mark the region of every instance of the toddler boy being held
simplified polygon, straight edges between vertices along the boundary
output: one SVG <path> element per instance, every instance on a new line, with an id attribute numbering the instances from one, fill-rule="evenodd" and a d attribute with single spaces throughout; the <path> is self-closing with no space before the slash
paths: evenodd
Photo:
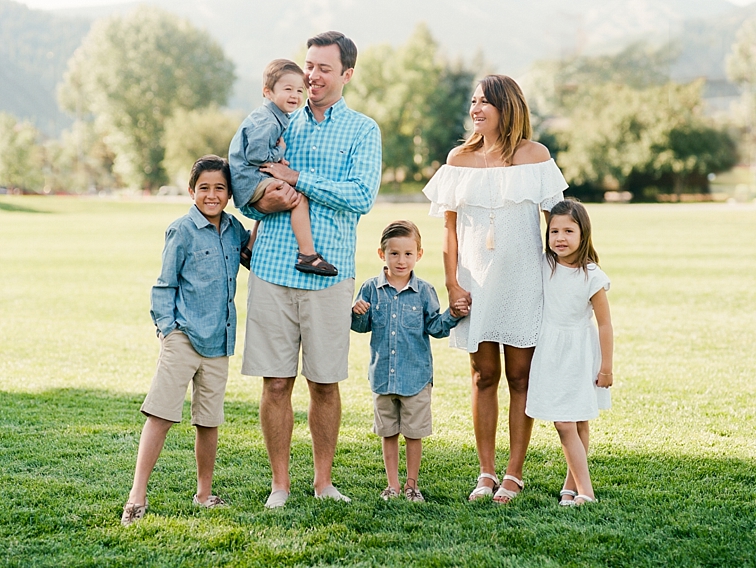
<path id="1" fill-rule="evenodd" d="M 232 140 L 229 149 L 229 159 L 232 177 L 234 203 L 239 208 L 250 206 L 263 196 L 267 187 L 277 181 L 258 169 L 267 163 L 284 161 L 286 146 L 282 137 L 289 124 L 289 114 L 297 109 L 302 104 L 305 88 L 304 72 L 296 63 L 285 59 L 277 59 L 269 63 L 263 74 L 263 94 L 266 99 L 262 106 L 252 111 L 243 121 Z M 315 251 L 309 215 L 309 201 L 304 195 L 300 195 L 300 201 L 291 211 L 291 225 L 299 247 L 299 252 L 295 268 L 302 272 L 326 276 L 337 276 L 338 270 Z M 253 229 L 251 246 L 256 236 L 258 224 Z"/>
<path id="2" fill-rule="evenodd" d="M 236 279 L 242 251 L 251 236 L 238 220 L 224 212 L 231 191 L 228 161 L 217 156 L 209 155 L 199 159 L 192 168 L 188 190 L 195 202 L 188 214 L 173 222 L 166 231 L 161 273 L 151 293 L 151 313 L 161 344 L 157 370 L 141 410 L 147 417 L 140 440 L 133 485 L 120 522 L 126 527 L 143 517 L 147 509 L 147 485 L 171 425 L 180 421 L 187 385 L 192 384 L 191 422 L 196 428 L 197 491 L 193 499 L 195 504 L 210 508 L 224 504 L 223 500 L 211 493 L 219 426 L 224 420 L 223 406 L 229 358 L 234 353 L 236 330 L 236 314 L 234 302 Z"/>
<path id="3" fill-rule="evenodd" d="M 388 486 L 380 495 L 385 500 L 399 496 L 400 487 L 398 478 L 399 434 L 404 435 L 406 443 L 407 481 L 402 489 L 409 501 L 425 501 L 417 485 L 422 451 L 422 438 L 432 434 L 431 407 L 431 390 L 433 379 L 432 357 L 429 336 L 438 338 L 447 337 L 460 319 L 470 313 L 466 300 L 461 299 L 442 314 L 434 286 L 414 276 L 413 268 L 422 255 L 421 238 L 417 225 L 408 221 L 395 221 L 384 229 L 378 254 L 386 264 L 381 274 L 365 282 L 360 289 L 352 313 L 352 330 L 363 333 L 371 331 L 369 377 L 374 403 L 374 432 L 382 437 L 382 446 Z"/>

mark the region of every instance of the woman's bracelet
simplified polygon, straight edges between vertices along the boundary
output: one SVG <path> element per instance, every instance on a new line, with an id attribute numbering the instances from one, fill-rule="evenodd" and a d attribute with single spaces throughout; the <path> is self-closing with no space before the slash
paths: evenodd
<path id="1" fill-rule="evenodd" d="M 598 374 L 600 375 L 607 376 L 611 376 L 614 374 L 612 373 L 603 373 L 599 372 Z"/>

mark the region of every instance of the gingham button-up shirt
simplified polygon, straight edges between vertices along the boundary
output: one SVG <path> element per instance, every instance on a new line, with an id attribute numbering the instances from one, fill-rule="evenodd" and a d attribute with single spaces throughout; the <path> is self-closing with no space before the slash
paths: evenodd
<path id="1" fill-rule="evenodd" d="M 371 209 L 379 188 L 381 173 L 381 141 L 379 128 L 373 119 L 348 108 L 343 98 L 326 111 L 324 121 L 317 123 L 308 105 L 291 114 L 289 126 L 284 136 L 287 147 L 286 156 L 291 168 L 299 172 L 296 189 L 309 199 L 310 218 L 315 249 L 329 262 L 337 267 L 339 274 L 335 277 L 324 277 L 300 272 L 295 269 L 298 247 L 291 227 L 289 211 L 264 215 L 249 205 L 239 209 L 247 217 L 261 220 L 252 254 L 251 269 L 260 279 L 282 286 L 311 290 L 323 289 L 355 275 L 356 227 L 360 217 Z"/>

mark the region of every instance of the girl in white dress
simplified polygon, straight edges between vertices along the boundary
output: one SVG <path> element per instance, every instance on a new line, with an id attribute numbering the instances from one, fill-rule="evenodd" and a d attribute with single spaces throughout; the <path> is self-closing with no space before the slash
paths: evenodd
<path id="1" fill-rule="evenodd" d="M 470 109 L 473 131 L 467 141 L 450 152 L 446 164 L 439 169 L 423 190 L 431 202 L 431 215 L 443 216 L 445 224 L 443 255 L 449 302 L 465 299 L 470 305 L 470 316 L 452 331 L 449 344 L 470 353 L 472 384 L 472 415 L 480 469 L 476 487 L 469 496 L 470 500 L 493 496 L 494 502 L 507 503 L 523 489 L 522 471 L 534 421 L 525 414 L 528 379 L 531 360 L 539 331 L 543 299 L 540 260 L 543 249 L 540 228 L 541 211 L 547 217 L 552 205 L 562 201 L 567 184 L 546 147 L 532 140 L 528 106 L 521 90 L 515 81 L 503 75 L 489 75 L 480 82 L 472 97 Z M 498 416 L 498 390 L 503 368 L 509 392 L 509 459 L 501 484 L 496 474 L 495 457 Z"/>
<path id="2" fill-rule="evenodd" d="M 598 266 L 598 257 L 592 245 L 590 221 L 585 207 L 572 199 L 553 206 L 546 230 L 546 251 L 542 263 L 544 287 L 543 319 L 531 367 L 527 399 L 526 414 L 533 418 L 554 421 L 568 466 L 567 476 L 560 497 L 560 505 L 578 505 L 595 500 L 587 463 L 589 440 L 589 420 L 597 417 L 600 408 L 610 408 L 609 388 L 613 382 L 612 365 L 613 331 L 606 291 L 611 287 L 608 277 Z M 598 331 L 591 318 L 594 314 L 598 325 Z"/>

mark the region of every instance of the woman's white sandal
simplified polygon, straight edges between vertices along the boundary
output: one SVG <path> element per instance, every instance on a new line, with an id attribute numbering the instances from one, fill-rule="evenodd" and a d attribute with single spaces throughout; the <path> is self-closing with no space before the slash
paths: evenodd
<path id="1" fill-rule="evenodd" d="M 578 494 L 575 498 L 575 504 L 576 506 L 580 506 L 587 503 L 597 503 L 599 499 L 593 498 L 591 497 L 586 495 Z M 576 502 L 579 498 L 583 501 L 580 503 Z"/>
<path id="2" fill-rule="evenodd" d="M 485 473 L 481 473 L 476 480 L 479 482 L 483 479 L 488 479 L 492 480 L 494 484 L 493 488 L 485 485 L 476 487 L 470 494 L 467 501 L 473 501 L 483 497 L 487 497 L 491 496 L 499 489 L 500 485 L 499 479 L 497 478 L 495 474 Z"/>
<path id="3" fill-rule="evenodd" d="M 506 504 L 519 495 L 519 494 L 524 488 L 524 482 L 521 480 L 511 475 L 508 474 L 503 476 L 501 485 L 494 495 L 493 499 L 496 504 Z M 515 483 L 520 489 L 520 491 L 516 491 L 505 489 L 502 482 L 506 480 L 509 480 Z"/>
<path id="4" fill-rule="evenodd" d="M 574 499 L 578 496 L 577 492 L 570 490 L 564 489 L 559 492 L 560 498 L 559 505 L 568 507 L 575 506 L 575 502 Z M 572 499 L 561 499 L 566 496 L 572 497 Z"/>

